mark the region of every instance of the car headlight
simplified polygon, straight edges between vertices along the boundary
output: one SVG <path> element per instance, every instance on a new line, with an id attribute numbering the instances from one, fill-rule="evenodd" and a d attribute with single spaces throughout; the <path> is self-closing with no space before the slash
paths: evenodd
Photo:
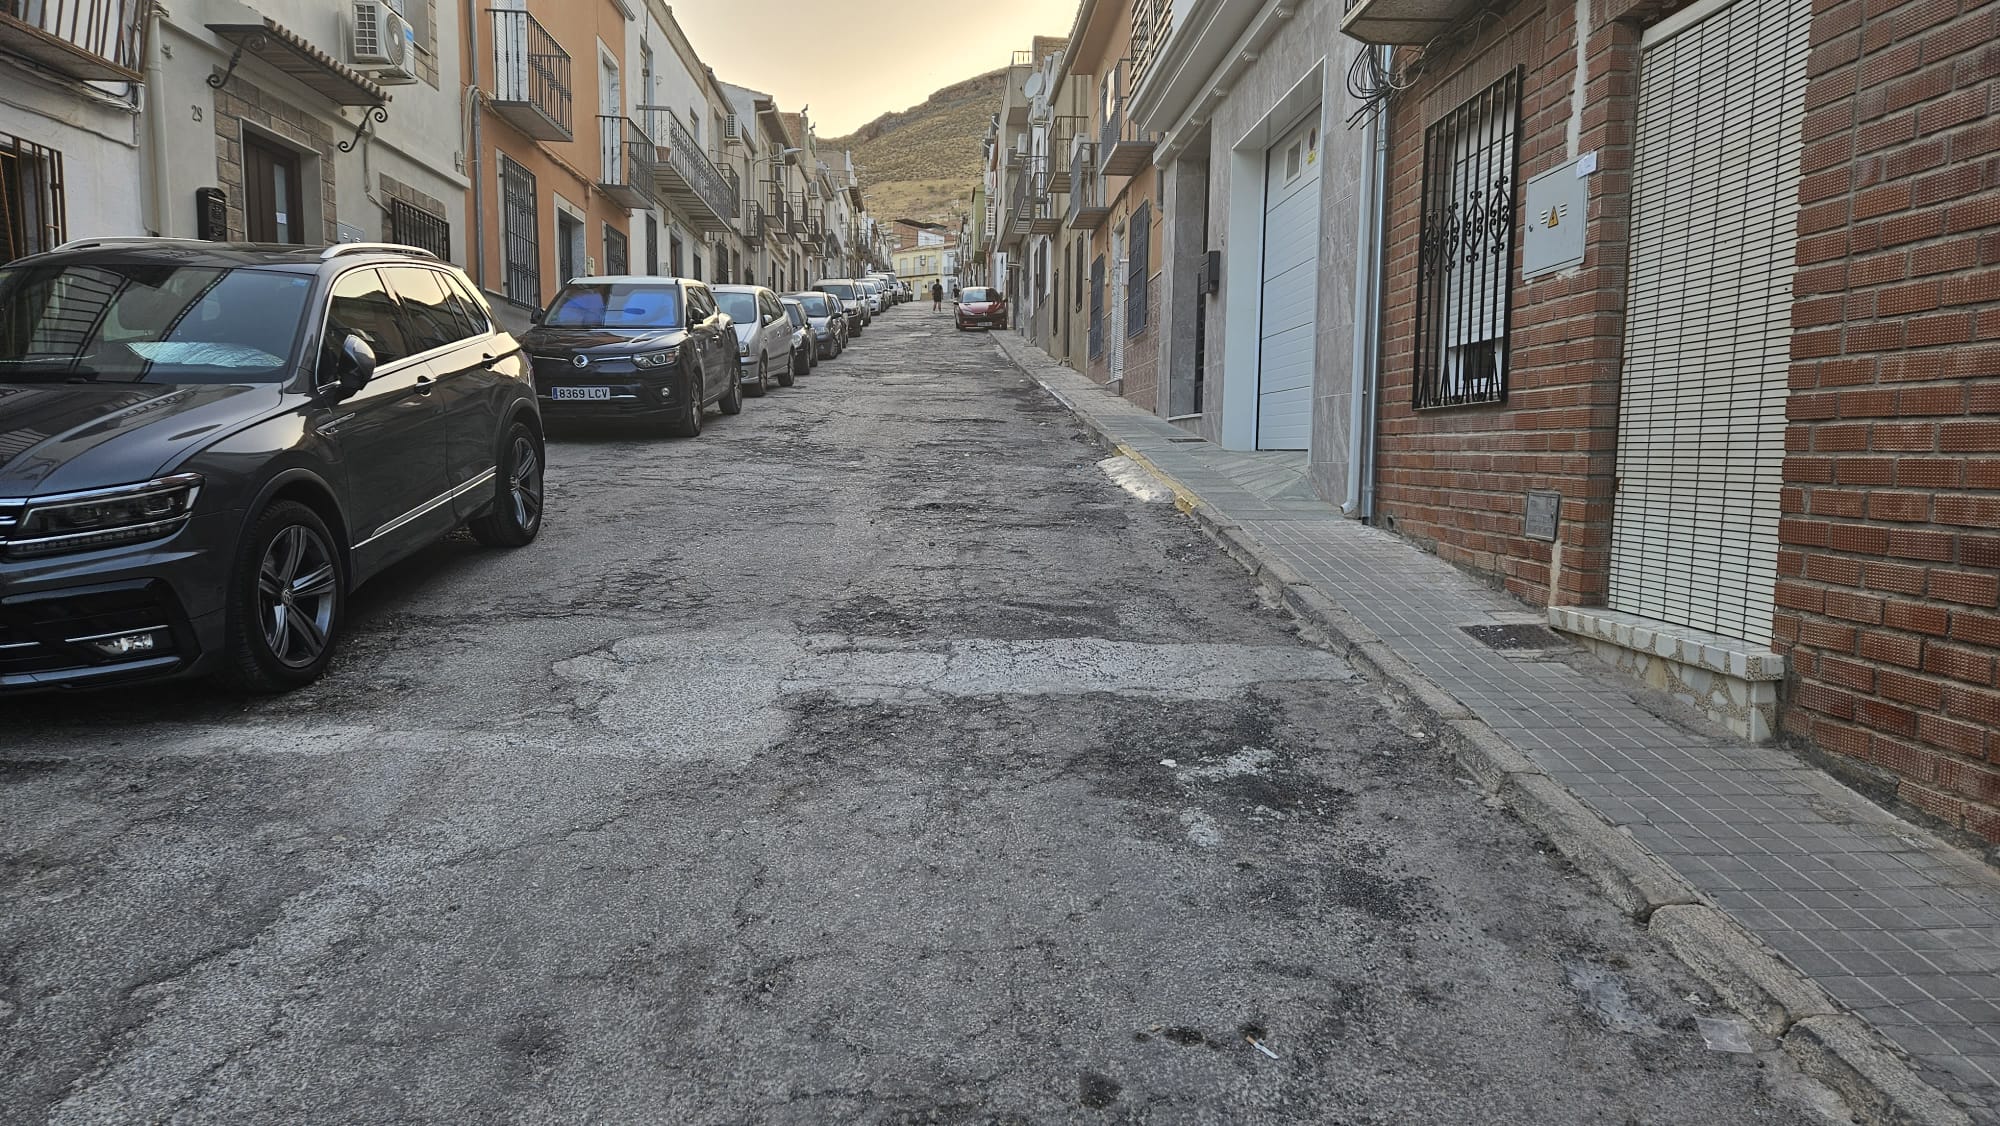
<path id="1" fill-rule="evenodd" d="M 669 349 L 662 351 L 632 356 L 632 361 L 635 367 L 642 369 L 654 369 L 672 366 L 676 361 L 678 352 L 674 349 Z"/>
<path id="2" fill-rule="evenodd" d="M 199 474 L 180 474 L 137 484 L 30 500 L 10 537 L 3 542 L 7 555 L 14 557 L 34 557 L 93 550 L 164 537 L 186 524 L 204 480 Z"/>
<path id="3" fill-rule="evenodd" d="M 739 341 L 739 353 L 746 356 L 750 350 L 750 344 L 748 340 Z"/>

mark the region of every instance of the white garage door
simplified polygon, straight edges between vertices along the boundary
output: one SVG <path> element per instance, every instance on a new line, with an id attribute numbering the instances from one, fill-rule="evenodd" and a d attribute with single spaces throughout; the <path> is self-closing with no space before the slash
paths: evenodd
<path id="1" fill-rule="evenodd" d="M 1258 449 L 1308 449 L 1312 408 L 1319 202 L 1318 117 L 1316 110 L 1268 151 L 1265 190 L 1264 240 L 1262 259 L 1257 444 Z"/>
<path id="2" fill-rule="evenodd" d="M 1610 605 L 1615 609 L 1757 642 L 1771 640 L 1788 373 L 1796 210 L 1810 15 L 1810 0 L 1738 0 L 1724 8 L 1701 4 L 1650 29 L 1643 40 L 1635 148 L 1625 360 L 1621 386 Z"/>

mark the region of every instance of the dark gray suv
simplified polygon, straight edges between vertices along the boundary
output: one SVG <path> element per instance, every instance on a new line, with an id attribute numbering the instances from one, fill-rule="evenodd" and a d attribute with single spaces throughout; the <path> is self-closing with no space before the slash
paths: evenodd
<path id="1" fill-rule="evenodd" d="M 463 524 L 487 545 L 522 546 L 534 540 L 543 520 L 542 430 L 528 361 L 463 274 L 418 249 L 366 243 L 307 249 L 159 239 L 88 240 L 0 266 L 0 692 L 210 673 L 246 690 L 277 691 L 308 683 L 325 669 L 341 631 L 346 594 L 386 566 Z"/>

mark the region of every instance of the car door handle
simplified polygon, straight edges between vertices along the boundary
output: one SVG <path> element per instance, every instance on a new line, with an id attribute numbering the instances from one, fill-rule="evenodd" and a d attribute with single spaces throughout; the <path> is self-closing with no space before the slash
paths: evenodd
<path id="1" fill-rule="evenodd" d="M 415 388 L 420 395 L 429 395 L 437 382 L 431 376 L 418 376 L 415 382 Z"/>

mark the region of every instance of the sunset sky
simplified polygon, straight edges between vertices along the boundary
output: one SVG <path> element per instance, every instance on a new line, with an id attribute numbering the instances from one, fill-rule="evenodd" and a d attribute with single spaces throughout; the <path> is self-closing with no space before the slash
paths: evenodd
<path id="1" fill-rule="evenodd" d="M 787 112 L 809 105 L 809 114 L 820 136 L 841 136 L 880 114 L 917 104 L 936 88 L 1006 65 L 1013 50 L 1028 48 L 1031 35 L 1067 35 L 1077 10 L 1077 0 L 877 0 L 871 3 L 809 3 L 804 0 L 684 0 L 672 5 L 674 15 L 703 59 L 723 80 L 771 93 Z"/>

